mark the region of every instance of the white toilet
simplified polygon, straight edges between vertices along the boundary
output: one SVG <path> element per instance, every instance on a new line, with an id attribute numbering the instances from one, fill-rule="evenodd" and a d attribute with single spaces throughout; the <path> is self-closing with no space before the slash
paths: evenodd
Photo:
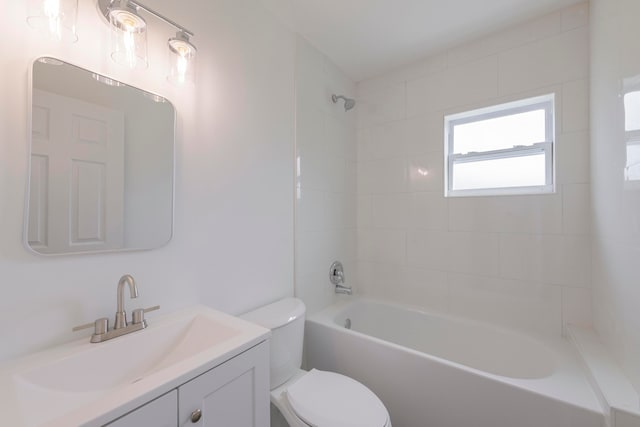
<path id="1" fill-rule="evenodd" d="M 301 300 L 294 298 L 286 298 L 245 314 L 241 317 L 271 330 L 270 365 L 271 401 L 280 411 L 291 427 L 391 427 L 388 411 L 378 397 L 364 385 L 344 375 L 314 369 L 308 372 L 301 370 L 305 315 L 305 305 Z"/>

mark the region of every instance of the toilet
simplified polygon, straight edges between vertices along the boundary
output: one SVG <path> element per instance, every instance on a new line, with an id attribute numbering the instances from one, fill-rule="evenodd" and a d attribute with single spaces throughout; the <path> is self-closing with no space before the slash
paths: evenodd
<path id="1" fill-rule="evenodd" d="M 305 371 L 301 369 L 306 305 L 301 300 L 294 298 L 286 298 L 242 315 L 243 319 L 256 323 L 272 331 L 270 347 L 270 376 L 271 402 L 280 412 L 291 427 L 391 427 L 388 411 L 378 397 L 364 385 L 349 377 L 337 373 L 317 370 Z"/>

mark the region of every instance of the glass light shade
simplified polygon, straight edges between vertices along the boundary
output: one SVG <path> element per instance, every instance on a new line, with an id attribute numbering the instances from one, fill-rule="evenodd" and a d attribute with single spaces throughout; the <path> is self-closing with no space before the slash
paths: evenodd
<path id="1" fill-rule="evenodd" d="M 146 24 L 145 20 L 136 13 L 135 9 L 114 7 L 109 12 L 109 21 L 112 26 L 112 50 L 111 57 L 117 63 L 132 68 L 147 68 L 148 64 L 147 55 L 147 39 Z"/>
<path id="2" fill-rule="evenodd" d="M 195 71 L 196 49 L 194 45 L 190 43 L 185 33 L 178 33 L 175 38 L 171 38 L 168 42 L 169 50 L 169 74 L 167 77 L 168 81 L 177 85 L 182 85 L 188 83 L 195 84 Z"/>
<path id="3" fill-rule="evenodd" d="M 78 7 L 78 0 L 29 0 L 29 5 L 27 22 L 29 26 L 41 32 L 50 38 L 56 40 L 73 43 L 78 40 L 76 32 L 77 11 Z"/>

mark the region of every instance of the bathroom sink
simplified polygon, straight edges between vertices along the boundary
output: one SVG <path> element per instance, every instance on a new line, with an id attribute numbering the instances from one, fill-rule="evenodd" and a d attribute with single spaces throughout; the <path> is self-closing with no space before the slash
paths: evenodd
<path id="1" fill-rule="evenodd" d="M 0 371 L 0 402 L 14 401 L 26 421 L 22 423 L 18 420 L 10 425 L 70 425 L 78 420 L 109 412 L 118 407 L 128 408 L 153 391 L 159 394 L 223 362 L 267 337 L 268 331 L 251 323 L 199 306 L 160 318 L 151 315 L 146 329 L 101 343 L 91 344 L 88 338 L 28 357 L 23 362 Z M 0 412 L 9 413 L 4 404 L 0 403 Z M 13 391 L 12 396 L 3 396 L 9 389 Z"/>
<path id="2" fill-rule="evenodd" d="M 146 376 L 163 368 L 168 367 L 204 350 L 209 347 L 227 340 L 234 336 L 238 331 L 226 325 L 222 325 L 202 315 L 198 315 L 191 319 L 181 319 L 155 328 L 151 328 L 102 344 L 95 344 L 85 351 L 59 359 L 17 375 L 16 380 L 49 390 L 80 393 L 103 391 L 129 383 L 138 382 Z"/>

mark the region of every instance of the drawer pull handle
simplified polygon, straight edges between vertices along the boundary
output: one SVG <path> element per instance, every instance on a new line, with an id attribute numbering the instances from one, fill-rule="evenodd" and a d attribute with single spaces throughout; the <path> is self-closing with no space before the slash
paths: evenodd
<path id="1" fill-rule="evenodd" d="M 193 411 L 191 415 L 191 421 L 192 423 L 196 423 L 199 422 L 202 416 L 202 412 L 201 409 L 196 409 L 198 410 Z"/>

